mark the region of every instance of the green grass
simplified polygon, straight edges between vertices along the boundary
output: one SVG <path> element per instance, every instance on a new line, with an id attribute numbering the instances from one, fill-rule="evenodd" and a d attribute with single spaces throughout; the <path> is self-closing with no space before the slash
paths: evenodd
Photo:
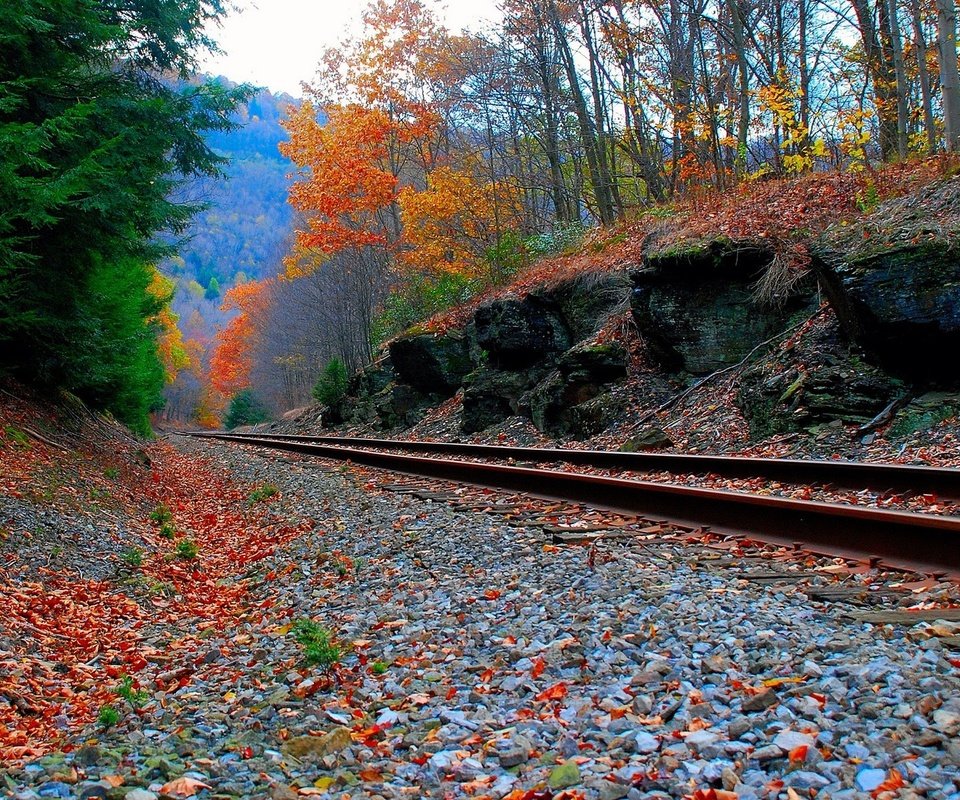
<path id="1" fill-rule="evenodd" d="M 339 662 L 342 654 L 340 647 L 331 641 L 332 632 L 309 619 L 301 619 L 294 623 L 292 632 L 297 642 L 301 645 L 306 663 L 313 666 L 318 666 L 328 671 Z"/>
<path id="2" fill-rule="evenodd" d="M 385 662 L 377 660 L 372 664 L 371 669 L 372 674 L 379 676 L 384 675 L 388 671 L 389 667 Z"/>
<path id="3" fill-rule="evenodd" d="M 22 431 L 8 424 L 4 429 L 5 436 L 12 440 L 15 445 L 26 449 L 30 449 L 30 444 L 29 437 Z"/>
<path id="4" fill-rule="evenodd" d="M 109 467 L 104 470 L 104 477 L 111 480 L 115 480 L 119 477 L 120 473 L 119 468 L 115 467 Z"/>
<path id="5" fill-rule="evenodd" d="M 248 505 L 253 505 L 259 502 L 261 502 L 279 494 L 279 489 L 273 484 L 267 483 L 251 492 L 248 498 Z"/>

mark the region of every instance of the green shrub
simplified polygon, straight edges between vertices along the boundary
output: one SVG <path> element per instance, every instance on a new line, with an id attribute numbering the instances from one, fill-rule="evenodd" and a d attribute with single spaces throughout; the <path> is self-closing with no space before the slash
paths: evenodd
<path id="1" fill-rule="evenodd" d="M 370 339 L 374 345 L 378 345 L 416 324 L 440 312 L 467 301 L 485 287 L 486 283 L 457 274 L 445 274 L 437 276 L 416 276 L 390 293 L 373 322 Z"/>
<path id="2" fill-rule="evenodd" d="M 561 254 L 569 251 L 579 246 L 586 233 L 586 227 L 581 223 L 575 222 L 563 225 L 558 224 L 549 232 L 533 236 L 525 240 L 524 244 L 529 253 L 534 256 L 548 256 Z"/>
<path id="3" fill-rule="evenodd" d="M 371 672 L 375 675 L 380 676 L 385 674 L 388 670 L 388 666 L 384 661 L 377 660 L 372 664 L 371 668 Z"/>
<path id="4" fill-rule="evenodd" d="M 301 645 L 306 663 L 315 666 L 328 670 L 338 663 L 341 657 L 341 648 L 331 641 L 332 635 L 329 630 L 308 619 L 302 619 L 293 624 L 292 631 L 296 641 Z"/>
<path id="5" fill-rule="evenodd" d="M 120 470 L 116 467 L 109 467 L 104 470 L 104 477 L 111 480 L 116 480 L 120 474 Z"/>
<path id="6" fill-rule="evenodd" d="M 199 550 L 198 546 L 192 539 L 181 539 L 177 544 L 175 551 L 178 558 L 185 560 L 191 560 L 197 558 Z"/>
<path id="7" fill-rule="evenodd" d="M 230 429 L 243 425 L 253 425 L 269 420 L 269 413 L 265 406 L 260 402 L 251 390 L 242 390 L 234 395 L 223 422 L 225 428 Z"/>
<path id="8" fill-rule="evenodd" d="M 172 519 L 172 513 L 170 508 L 163 503 L 157 505 L 150 515 L 150 520 L 157 524 L 162 525 L 171 521 Z"/>
<path id="9" fill-rule="evenodd" d="M 132 677 L 127 674 L 121 677 L 121 683 L 116 687 L 115 692 L 118 696 L 124 699 L 134 708 L 139 708 L 143 706 L 147 703 L 149 696 L 147 692 L 142 690 L 134 690 Z"/>
<path id="10" fill-rule="evenodd" d="M 484 260 L 488 266 L 490 282 L 494 284 L 499 284 L 514 276 L 525 266 L 529 263 L 530 253 L 523 238 L 517 233 L 513 231 L 508 231 L 501 235 L 499 242 L 487 249 L 484 254 Z"/>
<path id="11" fill-rule="evenodd" d="M 159 536 L 166 539 L 171 540 L 175 537 L 175 529 L 174 525 L 168 522 L 161 525 L 159 532 Z"/>
<path id="12" fill-rule="evenodd" d="M 339 404 L 346 394 L 348 379 L 347 369 L 342 360 L 333 357 L 325 366 L 312 390 L 313 397 L 321 404 L 332 408 Z"/>
<path id="13" fill-rule="evenodd" d="M 131 547 L 124 551 L 121 557 L 125 564 L 135 569 L 139 569 L 143 563 L 143 553 L 139 548 Z"/>
<path id="14" fill-rule="evenodd" d="M 111 705 L 105 705 L 100 708 L 98 715 L 98 723 L 102 728 L 107 729 L 117 724 L 120 720 L 121 716 L 118 710 Z"/>

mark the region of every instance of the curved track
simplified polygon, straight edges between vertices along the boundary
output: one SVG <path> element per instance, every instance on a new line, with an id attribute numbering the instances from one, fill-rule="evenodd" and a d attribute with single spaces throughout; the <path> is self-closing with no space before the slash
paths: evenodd
<path id="1" fill-rule="evenodd" d="M 417 453 L 435 453 L 444 455 L 529 463 L 566 463 L 603 469 L 627 470 L 633 472 L 670 472 L 676 474 L 712 474 L 726 478 L 760 478 L 788 483 L 811 484 L 884 492 L 931 494 L 943 499 L 960 501 L 960 469 L 894 464 L 876 464 L 836 460 L 803 460 L 661 453 L 633 453 L 629 452 L 500 446 L 479 444 L 323 436 L 306 436 L 283 434 L 231 434 L 235 436 L 253 435 L 271 439 L 353 448 L 366 448 Z"/>
<path id="2" fill-rule="evenodd" d="M 354 463 L 407 474 L 462 482 L 478 486 L 522 492 L 535 496 L 586 503 L 694 529 L 702 529 L 795 546 L 812 552 L 881 560 L 888 565 L 960 577 L 960 518 L 801 500 L 535 468 L 419 456 L 381 450 L 350 448 L 330 443 L 333 437 L 309 437 L 204 433 L 194 435 Z M 499 457 L 526 458 L 528 453 L 540 454 L 541 461 L 577 460 L 595 466 L 606 457 L 613 457 L 602 466 L 627 462 L 634 471 L 641 457 L 653 464 L 675 463 L 674 472 L 690 473 L 714 463 L 731 471 L 720 474 L 771 477 L 760 469 L 768 466 L 795 481 L 797 473 L 782 470 L 799 469 L 805 480 L 836 484 L 849 485 L 859 475 L 905 491 L 928 492 L 927 482 L 907 484 L 907 477 L 927 481 L 932 468 L 762 459 L 735 459 L 706 456 L 677 456 L 550 450 L 408 442 L 407 447 L 489 457 L 491 448 Z M 956 487 L 958 470 L 934 469 L 943 488 Z M 351 442 L 400 449 L 395 441 L 361 439 Z M 815 464 L 818 470 L 798 465 Z"/>

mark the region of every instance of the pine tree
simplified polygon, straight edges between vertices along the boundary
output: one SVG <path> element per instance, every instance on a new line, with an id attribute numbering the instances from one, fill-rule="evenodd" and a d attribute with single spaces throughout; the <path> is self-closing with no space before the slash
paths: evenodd
<path id="1" fill-rule="evenodd" d="M 213 82 L 186 82 L 200 52 L 213 46 L 204 29 L 224 12 L 221 0 L 54 0 L 9 0 L 0 5 L 0 368 L 43 386 L 67 388 L 144 430 L 147 410 L 159 400 L 164 371 L 159 369 L 150 317 L 156 314 L 156 301 L 148 295 L 147 267 L 172 248 L 158 243 L 163 232 L 169 242 L 182 232 L 197 207 L 170 200 L 176 187 L 189 177 L 217 174 L 222 160 L 204 143 L 203 132 L 228 129 L 230 112 L 249 94 L 248 86 L 228 90 Z M 128 294 L 116 296 L 117 286 L 123 286 Z"/>

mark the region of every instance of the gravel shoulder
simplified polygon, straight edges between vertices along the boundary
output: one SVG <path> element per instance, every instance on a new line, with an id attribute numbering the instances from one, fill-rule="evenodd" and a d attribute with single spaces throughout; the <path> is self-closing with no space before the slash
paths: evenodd
<path id="1" fill-rule="evenodd" d="M 741 798 L 960 797 L 960 647 L 944 625 L 875 625 L 849 620 L 845 603 L 815 603 L 790 582 L 772 585 L 742 580 L 712 550 L 667 543 L 606 542 L 597 549 L 552 546 L 542 530 L 380 489 L 380 473 L 315 462 L 292 463 L 221 443 L 173 437 L 169 465 L 197 464 L 240 490 L 221 501 L 220 513 L 260 527 L 263 556 L 227 568 L 250 548 L 212 554 L 198 531 L 200 573 L 209 560 L 210 596 L 229 588 L 232 600 L 206 615 L 199 594 L 188 617 L 159 618 L 143 626 L 156 658 L 133 675 L 145 699 L 140 709 L 121 705 L 122 719 L 107 729 L 93 722 L 69 731 L 57 750 L 6 771 L 6 786 L 12 797 L 294 797 L 657 798 L 706 797 L 710 788 Z M 336 665 L 306 664 L 303 619 L 329 632 L 341 653 Z M 242 508 L 250 488 L 270 483 L 280 491 L 252 518 Z M 956 602 L 955 589 L 939 585 L 911 598 L 916 603 Z M 194 503 L 215 504 L 217 495 L 197 491 Z M 181 506 L 193 518 L 215 512 Z"/>

